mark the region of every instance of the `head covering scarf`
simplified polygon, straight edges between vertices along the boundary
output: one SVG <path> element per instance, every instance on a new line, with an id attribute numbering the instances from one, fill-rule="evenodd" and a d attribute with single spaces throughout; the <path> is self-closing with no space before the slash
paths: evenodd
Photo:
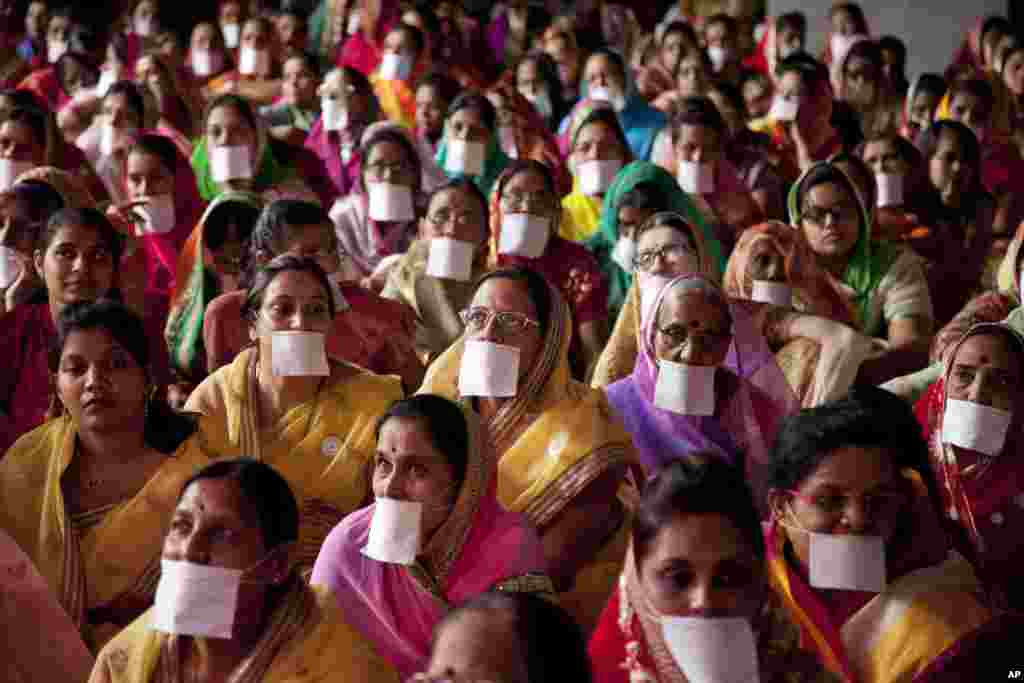
<path id="1" fill-rule="evenodd" d="M 517 158 L 538 160 L 551 168 L 556 180 L 558 196 L 565 196 L 571 189 L 572 179 L 565 165 L 554 135 L 549 131 L 545 122 L 530 103 L 517 89 L 514 83 L 508 80 L 498 82 L 488 90 L 488 94 L 494 94 L 502 99 L 503 107 L 512 111 L 518 124 L 514 130 L 514 141 L 517 152 Z"/>
<path id="2" fill-rule="evenodd" d="M 446 168 L 446 163 L 448 152 L 448 137 L 446 124 L 446 131 L 438 145 L 435 161 L 448 177 L 452 179 L 467 177 L 483 192 L 485 196 L 490 194 L 493 187 L 498 178 L 511 161 L 501 148 L 496 130 L 490 130 L 490 139 L 486 145 L 484 166 L 482 174 L 477 176 L 466 176 L 462 174 L 449 172 Z"/>
<path id="3" fill-rule="evenodd" d="M 631 433 L 641 461 L 648 473 L 655 473 L 672 461 L 689 453 L 707 451 L 718 454 L 733 465 L 745 467 L 748 479 L 756 493 L 765 491 L 764 469 L 768 460 L 768 452 L 781 419 L 799 408 L 799 404 L 750 312 L 741 302 L 730 301 L 718 286 L 705 276 L 692 274 L 676 277 L 661 289 L 642 325 L 640 348 L 632 375 L 606 388 L 609 401 L 623 419 Z M 703 292 L 729 314 L 732 328 L 732 342 L 722 368 L 739 380 L 733 395 L 722 396 L 716 416 L 701 417 L 681 415 L 656 407 L 654 401 L 659 363 L 654 346 L 660 308 L 669 293 L 677 289 Z"/>
<path id="4" fill-rule="evenodd" d="M 987 547 L 976 520 L 989 518 L 993 511 L 1003 506 L 1008 499 L 1018 496 L 1024 489 L 1024 468 L 1021 464 L 1022 435 L 1024 431 L 1024 412 L 1021 408 L 1023 396 L 1019 393 L 1015 396 L 1012 422 L 1002 451 L 992 459 L 982 458 L 970 464 L 959 456 L 956 447 L 942 442 L 942 423 L 948 397 L 947 392 L 957 353 L 969 338 L 983 334 L 999 334 L 1009 341 L 1017 358 L 1018 365 L 1024 364 L 1024 336 L 1006 323 L 981 323 L 971 327 L 945 356 L 943 374 L 938 384 L 939 400 L 933 404 L 928 426 L 932 428 L 930 447 L 950 511 L 967 530 L 973 543 L 982 555 L 992 551 L 999 552 L 998 548 Z"/>
<path id="5" fill-rule="evenodd" d="M 841 283 L 851 290 L 860 328 L 869 323 L 871 297 L 899 253 L 899 245 L 872 241 L 871 213 L 856 185 L 841 168 L 827 161 L 815 163 L 806 170 L 792 187 L 787 201 L 790 224 L 801 230 L 800 226 L 804 195 L 811 188 L 805 187 L 808 176 L 820 168 L 830 167 L 844 183 L 848 192 L 856 203 L 859 217 L 858 238 L 852 250 Z M 826 272 L 827 277 L 833 277 Z"/>
<path id="6" fill-rule="evenodd" d="M 858 315 L 850 302 L 820 266 L 801 232 L 779 221 L 768 221 L 751 227 L 743 232 L 729 260 L 723 280 L 723 288 L 730 297 L 741 299 L 751 299 L 753 279 L 748 271 L 755 247 L 760 244 L 767 243 L 784 258 L 786 283 L 795 291 L 799 306 L 802 311 L 854 326 Z"/>
<path id="7" fill-rule="evenodd" d="M 647 161 L 635 161 L 623 167 L 605 194 L 601 212 L 598 230 L 585 244 L 595 255 L 609 283 L 609 311 L 613 320 L 623 305 L 630 287 L 634 279 L 633 272 L 624 270 L 610 256 L 620 237 L 618 215 L 622 198 L 641 184 L 649 184 L 658 189 L 666 199 L 666 204 L 658 209 L 679 214 L 700 234 L 700 239 L 708 253 L 709 260 L 718 268 L 724 267 L 724 261 L 720 245 L 701 215 L 685 193 L 679 187 L 673 176 L 661 167 Z"/>
<path id="8" fill-rule="evenodd" d="M 179 255 L 182 247 L 192 229 L 196 225 L 204 211 L 206 204 L 199 195 L 195 175 L 188 160 L 176 146 L 176 156 L 173 169 L 173 193 L 176 224 L 172 230 L 162 233 L 144 233 L 139 238 L 147 254 L 148 278 L 150 285 L 162 290 L 173 291 L 177 274 Z M 120 163 L 124 195 L 128 196 L 127 179 L 127 155 Z M 162 135 L 156 131 L 142 131 L 136 135 L 136 139 L 142 135 Z"/>
<path id="9" fill-rule="evenodd" d="M 550 581 L 541 575 L 546 565 L 538 537 L 522 516 L 505 510 L 497 500 L 496 458 L 476 416 L 464 410 L 470 441 L 466 473 L 449 516 L 425 543 L 415 565 L 407 566 L 378 562 L 363 555 L 376 507 L 375 503 L 346 517 L 328 536 L 314 568 L 310 583 L 330 586 L 346 618 L 400 673 L 403 679 L 426 668 L 434 628 L 449 608 L 490 589 L 550 592 Z"/>
<path id="10" fill-rule="evenodd" d="M 244 116 L 254 128 L 256 139 L 256 147 L 254 175 L 253 179 L 254 191 L 261 192 L 286 180 L 290 174 L 289 169 L 279 162 L 275 157 L 270 146 L 266 130 L 246 100 L 240 97 L 232 97 L 226 100 L 220 100 L 218 106 L 235 106 L 244 112 Z M 200 196 L 207 201 L 211 201 L 224 191 L 212 178 L 207 137 L 205 133 L 206 122 L 214 109 L 208 108 L 203 119 L 203 135 L 195 146 L 191 161 L 196 178 Z"/>
<path id="11" fill-rule="evenodd" d="M 182 248 L 178 260 L 176 286 L 171 296 L 169 313 L 165 330 L 165 338 L 172 368 L 178 375 L 198 381 L 204 373 L 206 358 L 202 335 L 204 315 L 207 305 L 220 293 L 207 276 L 204 233 L 207 221 L 217 207 L 230 202 L 245 204 L 258 210 L 262 208 L 261 196 L 248 192 L 227 191 L 219 195 L 209 204 Z"/>

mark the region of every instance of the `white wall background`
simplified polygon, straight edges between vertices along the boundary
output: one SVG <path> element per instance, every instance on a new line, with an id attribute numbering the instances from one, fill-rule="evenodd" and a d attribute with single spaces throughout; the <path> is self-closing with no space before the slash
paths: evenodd
<path id="1" fill-rule="evenodd" d="M 908 46 L 907 74 L 910 81 L 921 72 L 942 73 L 945 69 L 967 30 L 979 17 L 995 14 L 1007 15 L 1007 0 L 860 0 L 874 37 L 891 34 L 900 37 Z M 833 2 L 828 0 L 768 0 L 768 16 L 777 16 L 788 11 L 801 10 L 808 18 L 808 45 L 814 55 L 820 54 L 828 24 L 828 11 Z"/>

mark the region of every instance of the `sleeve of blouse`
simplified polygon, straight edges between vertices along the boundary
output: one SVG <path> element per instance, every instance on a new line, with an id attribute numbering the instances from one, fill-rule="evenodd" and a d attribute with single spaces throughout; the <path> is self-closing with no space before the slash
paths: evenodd
<path id="1" fill-rule="evenodd" d="M 926 277 L 919 257 L 909 250 L 904 250 L 892 265 L 879 286 L 883 289 L 883 314 L 886 321 L 918 316 L 934 321 L 933 308 Z"/>

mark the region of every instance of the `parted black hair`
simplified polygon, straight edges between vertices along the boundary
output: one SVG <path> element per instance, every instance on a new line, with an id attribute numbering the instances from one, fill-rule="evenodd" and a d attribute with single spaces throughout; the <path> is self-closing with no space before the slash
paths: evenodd
<path id="1" fill-rule="evenodd" d="M 425 426 L 433 446 L 444 455 L 454 471 L 455 479 L 459 486 L 464 481 L 470 453 L 470 435 L 464 414 L 459 406 L 446 398 L 432 394 L 418 394 L 407 398 L 398 400 L 391 404 L 376 424 L 375 439 L 379 441 L 381 429 L 388 421 L 394 418 L 417 419 Z"/>

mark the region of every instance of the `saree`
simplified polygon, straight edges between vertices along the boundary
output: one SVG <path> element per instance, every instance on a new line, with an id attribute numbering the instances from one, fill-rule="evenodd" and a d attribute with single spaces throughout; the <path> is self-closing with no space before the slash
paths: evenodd
<path id="1" fill-rule="evenodd" d="M 429 275 L 426 271 L 429 254 L 429 241 L 418 240 L 413 243 L 391 271 L 382 294 L 384 298 L 402 302 L 415 312 L 415 330 L 412 336 L 414 345 L 419 357 L 428 365 L 461 336 L 464 327 L 459 313 L 469 305 L 475 291 L 475 281 L 486 272 L 486 259 L 478 257 L 475 261 L 468 281 L 464 282 Z"/>
<path id="2" fill-rule="evenodd" d="M 550 580 L 543 574 L 546 565 L 539 539 L 522 515 L 504 509 L 497 498 L 496 461 L 479 420 L 464 410 L 469 436 L 468 460 L 464 478 L 449 516 L 433 534 L 424 540 L 417 561 L 409 566 L 380 562 L 363 555 L 375 511 L 375 503 L 350 515 L 331 531 L 317 559 L 310 583 L 328 587 L 354 628 L 399 672 L 403 680 L 427 668 L 434 628 L 450 608 L 487 590 L 552 593 Z"/>
<path id="3" fill-rule="evenodd" d="M 603 612 L 598 626 L 589 643 L 588 651 L 593 669 L 594 683 L 633 683 L 637 681 L 652 683 L 684 683 L 688 680 L 679 667 L 662 635 L 661 618 L 643 589 L 631 543 L 617 587 Z M 756 640 L 760 680 L 769 683 L 824 683 L 840 680 L 822 668 L 813 656 L 799 648 L 800 629 L 789 620 L 784 611 L 767 601 L 751 621 Z"/>
<path id="4" fill-rule="evenodd" d="M 541 162 L 550 168 L 555 180 L 557 196 L 562 197 L 571 191 L 573 180 L 562 157 L 555 137 L 548 128 L 545 121 L 530 102 L 520 93 L 510 73 L 488 89 L 487 95 L 495 95 L 501 99 L 501 108 L 511 111 L 515 121 L 513 128 L 514 133 L 512 142 L 516 159 L 530 159 Z"/>
<path id="5" fill-rule="evenodd" d="M 877 136 L 899 132 L 903 111 L 903 97 L 885 87 L 880 81 L 877 86 L 876 95 L 872 107 L 866 111 L 854 109 L 860 124 L 861 133 L 865 139 L 871 139 Z M 854 40 L 841 59 L 832 63 L 830 67 L 830 78 L 836 100 L 846 102 L 851 108 L 845 75 L 846 67 L 854 52 L 853 46 L 863 42 L 870 42 L 871 38 L 861 37 Z"/>
<path id="6" fill-rule="evenodd" d="M 227 678 L 232 683 L 317 683 L 327 680 L 350 681 L 356 683 L 398 683 L 397 675 L 363 638 L 346 621 L 329 592 L 319 587 L 309 587 L 293 572 L 267 621 L 264 633 L 249 654 Z M 190 651 L 195 655 L 200 651 L 192 637 L 166 634 L 151 629 L 153 614 L 150 609 L 105 646 L 99 655 L 90 683 L 184 683 L 190 679 L 182 665 L 185 654 Z"/>
<path id="7" fill-rule="evenodd" d="M 923 267 L 923 260 L 911 250 L 900 245 L 878 242 L 872 239 L 872 216 L 856 185 L 840 167 L 832 165 L 833 170 L 846 180 L 846 184 L 857 205 L 860 226 L 857 240 L 851 252 L 845 272 L 837 283 L 840 289 L 855 308 L 860 331 L 870 336 L 885 336 L 885 323 L 898 318 L 918 316 L 934 320 L 932 303 Z M 791 225 L 799 225 L 804 191 L 803 182 L 806 177 L 820 167 L 831 162 L 817 162 L 806 170 L 790 191 L 787 203 Z"/>
<path id="8" fill-rule="evenodd" d="M 630 285 L 608 341 L 595 366 L 591 384 L 594 388 L 602 388 L 628 376 L 633 372 L 638 354 L 638 341 L 641 337 L 642 311 L 642 301 L 639 277 L 633 277 Z M 691 230 L 688 236 L 696 249 L 699 272 L 715 282 L 720 278 L 719 260 L 714 249 L 716 240 L 712 234 L 709 238 L 702 230 Z"/>
<path id="9" fill-rule="evenodd" d="M 508 400 L 485 425 L 497 458 L 497 499 L 507 509 L 524 515 L 541 533 L 592 484 L 636 463 L 629 434 L 613 413 L 603 391 L 591 388 L 570 378 L 569 353 L 572 324 L 568 304 L 549 283 L 552 309 L 540 356 L 518 388 L 516 397 Z M 587 631 L 595 624 L 601 608 L 613 589 L 625 554 L 629 525 L 627 518 L 609 537 L 594 557 L 577 573 L 572 590 L 558 594 L 559 601 Z M 471 406 L 472 401 L 459 395 L 458 380 L 466 338 L 465 334 L 431 365 L 419 393 L 435 393 Z M 620 501 L 628 486 L 619 483 Z"/>
<path id="10" fill-rule="evenodd" d="M 423 365 L 413 351 L 411 340 L 414 333 L 414 317 L 409 309 L 398 302 L 387 300 L 354 283 L 338 283 L 334 296 L 340 295 L 341 302 L 336 301 L 334 322 L 326 337 L 325 345 L 327 357 L 357 365 L 378 374 L 398 375 L 408 387 L 417 386 L 422 377 Z M 231 363 L 239 353 L 252 344 L 249 334 L 249 323 L 242 317 L 242 308 L 246 295 L 246 291 L 237 290 L 219 295 L 207 307 L 203 323 L 203 339 L 207 357 L 207 368 L 211 372 Z"/>
<path id="11" fill-rule="evenodd" d="M 449 179 L 469 178 L 478 187 L 485 196 L 489 196 L 495 184 L 502 173 L 512 160 L 503 152 L 497 139 L 497 131 L 494 131 L 486 147 L 483 171 L 480 175 L 470 176 L 446 170 L 446 163 L 448 152 L 448 144 L 447 135 L 443 136 L 438 145 L 434 161 Z"/>
<path id="12" fill-rule="evenodd" d="M 324 129 L 322 117 L 318 117 L 311 127 L 304 143 L 304 147 L 315 155 L 326 172 L 334 196 L 343 197 L 347 195 L 356 187 L 361 175 L 361 145 L 365 135 L 366 127 L 353 125 L 350 121 L 341 131 L 328 131 Z M 380 115 L 380 106 L 376 96 L 370 95 L 369 100 L 369 109 L 367 120 L 371 122 L 376 121 Z"/>
<path id="13" fill-rule="evenodd" d="M 346 279 L 360 279 L 371 275 L 382 261 L 389 257 L 396 257 L 403 253 L 416 237 L 418 229 L 416 220 L 397 222 L 387 222 L 375 221 L 369 217 L 369 196 L 361 180 L 357 180 L 352 192 L 338 199 L 330 210 L 330 217 L 333 221 Z M 422 205 L 422 197 L 417 197 L 414 192 L 414 205 Z"/>
<path id="14" fill-rule="evenodd" d="M 949 518 L 965 529 L 973 550 L 977 555 L 979 572 L 985 583 L 993 589 L 993 601 L 1018 609 L 1023 605 L 1024 593 L 1020 590 L 1022 545 L 1017 530 L 1024 519 L 1024 460 L 1022 456 L 1022 413 L 1016 408 L 1002 451 L 991 459 L 942 441 L 942 424 L 948 396 L 946 389 L 954 369 L 953 362 L 957 352 L 969 338 L 979 334 L 1000 334 L 1010 341 L 1019 364 L 1024 358 L 1024 338 L 1017 330 L 1003 323 L 981 323 L 970 327 L 943 357 L 943 374 L 934 387 L 935 399 L 927 403 L 928 413 L 924 425 L 930 433 L 928 440 L 933 466 L 937 474 Z"/>
<path id="15" fill-rule="evenodd" d="M 606 388 L 609 403 L 630 434 L 647 475 L 655 474 L 673 461 L 694 452 L 711 452 L 732 465 L 744 469 L 755 494 L 764 492 L 768 453 L 782 418 L 797 411 L 798 405 L 764 338 L 754 322 L 754 315 L 739 302 L 731 301 L 708 279 L 699 275 L 679 276 L 662 287 L 643 321 L 636 364 L 630 376 L 612 384 Z M 682 415 L 657 407 L 654 402 L 659 362 L 654 347 L 660 307 L 668 294 L 677 286 L 699 286 L 712 289 L 710 296 L 728 310 L 732 324 L 732 339 L 726 359 L 716 377 L 718 397 L 714 415 L 703 417 Z"/>
<path id="16" fill-rule="evenodd" d="M 382 113 L 386 119 L 412 131 L 416 124 L 415 86 L 424 72 L 424 59 L 420 57 L 409 78 L 405 80 L 383 78 L 378 71 L 372 74 L 369 79 Z"/>
<path id="17" fill-rule="evenodd" d="M 205 361 L 206 357 L 202 335 L 204 317 L 207 306 L 220 292 L 210 272 L 210 264 L 204 237 L 205 224 L 216 208 L 229 202 L 236 202 L 258 209 L 262 208 L 262 199 L 257 195 L 246 192 L 227 192 L 219 195 L 209 204 L 182 248 L 178 260 L 175 287 L 171 295 L 169 312 L 164 337 L 171 361 L 172 370 L 180 377 L 197 381 L 206 375 Z"/>
<path id="18" fill-rule="evenodd" d="M 959 640 L 984 627 L 992 618 L 992 612 L 979 601 L 980 586 L 971 566 L 964 558 L 952 551 L 929 558 L 889 581 L 881 593 L 843 596 L 863 604 L 841 623 L 830 611 L 828 604 L 787 558 L 785 536 L 774 523 L 766 528 L 769 582 L 773 601 L 787 611 L 791 620 L 801 626 L 801 647 L 815 654 L 826 669 L 843 680 L 853 683 L 892 683 L 913 680 L 944 652 L 956 646 Z"/>
<path id="19" fill-rule="evenodd" d="M 137 494 L 113 506 L 73 515 L 66 505 L 61 481 L 77 454 L 77 428 L 69 416 L 54 419 L 21 438 L 0 463 L 0 498 L 6 502 L 0 512 L 0 527 L 10 533 L 36 567 L 94 651 L 111 635 L 110 631 L 124 626 L 151 605 L 159 575 L 160 556 L 165 534 L 184 482 L 210 460 L 198 433 L 188 438 L 170 455 Z"/>
<path id="20" fill-rule="evenodd" d="M 634 279 L 632 271 L 625 270 L 610 257 L 621 236 L 619 232 L 619 210 L 622 198 L 642 183 L 655 186 L 668 202 L 658 209 L 680 214 L 701 233 L 701 242 L 711 253 L 707 254 L 720 268 L 725 266 L 720 244 L 705 223 L 704 218 L 668 171 L 650 162 L 635 161 L 622 168 L 605 195 L 597 232 L 585 242 L 585 246 L 592 251 L 600 264 L 609 284 L 608 306 L 610 319 L 616 319 Z"/>
<path id="21" fill-rule="evenodd" d="M 3 680 L 7 683 L 27 683 L 62 680 L 80 683 L 87 680 L 93 664 L 93 656 L 86 647 L 78 630 L 56 598 L 50 587 L 25 553 L 6 532 L 0 530 L 0 570 L 5 580 L 0 586 L 0 657 L 4 663 Z"/>
<path id="22" fill-rule="evenodd" d="M 331 375 L 323 380 L 315 396 L 302 404 L 291 407 L 273 425 L 260 425 L 258 411 L 258 347 L 241 352 L 231 364 L 221 368 L 205 379 L 188 398 L 185 408 L 207 416 L 202 432 L 208 449 L 222 457 L 252 457 L 272 466 L 287 480 L 297 499 L 300 511 L 300 531 L 295 557 L 300 567 L 310 568 L 329 530 L 345 515 L 362 505 L 369 492 L 368 470 L 374 454 L 376 420 L 403 392 L 398 378 L 376 375 L 352 365 L 331 361 Z"/>

